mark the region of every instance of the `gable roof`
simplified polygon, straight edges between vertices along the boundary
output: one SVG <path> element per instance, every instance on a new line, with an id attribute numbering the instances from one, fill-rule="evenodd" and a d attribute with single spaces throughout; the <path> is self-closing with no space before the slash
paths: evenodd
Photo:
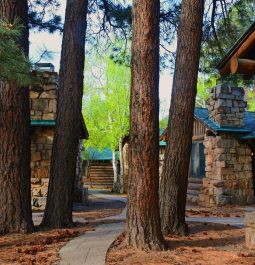
<path id="1" fill-rule="evenodd" d="M 255 139 L 255 112 L 250 112 L 246 111 L 244 114 L 244 126 L 239 128 L 231 126 L 221 126 L 209 118 L 209 113 L 207 108 L 195 108 L 195 110 L 194 115 L 196 119 L 200 121 L 207 127 L 215 133 L 229 133 L 240 134 L 240 138 L 243 139 Z"/>
<path id="2" fill-rule="evenodd" d="M 230 133 L 238 135 L 240 139 L 248 140 L 251 139 L 255 139 L 255 112 L 246 111 L 244 114 L 244 126 L 240 128 L 235 127 L 231 126 L 221 126 L 209 118 L 209 113 L 207 108 L 195 108 L 194 114 L 194 118 L 202 123 L 213 132 L 216 134 L 219 133 Z M 165 128 L 165 130 L 160 136 L 160 141 L 165 142 L 167 132 Z"/>

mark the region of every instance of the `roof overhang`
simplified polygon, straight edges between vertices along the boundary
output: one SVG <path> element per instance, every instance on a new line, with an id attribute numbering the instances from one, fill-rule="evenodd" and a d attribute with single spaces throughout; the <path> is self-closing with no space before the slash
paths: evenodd
<path id="1" fill-rule="evenodd" d="M 31 120 L 31 126 L 34 127 L 54 127 L 56 125 L 56 121 L 54 120 Z M 83 117 L 81 114 L 80 118 L 81 124 L 81 131 L 80 138 L 82 139 L 86 139 L 86 141 L 89 137 L 89 134 Z"/>
<path id="2" fill-rule="evenodd" d="M 230 73 L 235 74 L 243 74 L 245 79 L 250 79 L 255 73 L 255 21 L 251 26 L 245 33 L 237 42 L 227 54 L 220 62 L 217 66 L 220 74 L 224 77 L 230 74 Z"/>

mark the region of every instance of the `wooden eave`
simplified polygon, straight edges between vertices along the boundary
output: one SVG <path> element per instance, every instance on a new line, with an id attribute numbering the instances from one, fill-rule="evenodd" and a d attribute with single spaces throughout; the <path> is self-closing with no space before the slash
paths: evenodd
<path id="1" fill-rule="evenodd" d="M 243 74 L 248 80 L 251 76 L 255 74 L 255 21 L 248 30 L 238 41 L 233 47 L 221 61 L 217 67 L 222 77 L 226 76 L 231 73 L 234 74 Z"/>

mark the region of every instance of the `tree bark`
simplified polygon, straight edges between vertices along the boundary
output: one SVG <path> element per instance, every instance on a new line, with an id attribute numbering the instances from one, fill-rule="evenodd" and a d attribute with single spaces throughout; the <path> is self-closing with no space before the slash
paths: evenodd
<path id="1" fill-rule="evenodd" d="M 119 180 L 118 169 L 116 155 L 115 151 L 112 151 L 112 164 L 114 176 L 114 180 L 113 187 L 112 191 L 115 192 L 119 192 Z"/>
<path id="2" fill-rule="evenodd" d="M 160 229 L 159 206 L 158 188 L 159 184 L 159 122 L 158 118 L 159 114 L 159 97 L 158 93 L 159 79 L 159 0 L 133 0 L 132 45 L 132 70 L 131 93 L 130 139 L 129 162 L 129 183 L 128 202 L 127 225 L 127 231 L 126 236 L 127 244 L 140 249 L 149 249 L 158 250 L 163 248 L 163 238 Z"/>
<path id="3" fill-rule="evenodd" d="M 62 44 L 61 60 L 60 65 L 60 86 L 58 98 L 57 115 L 51 164 L 49 187 L 45 212 L 42 224 L 44 226 L 55 228 L 67 227 L 73 225 L 72 217 L 73 197 L 79 141 L 81 130 L 81 113 L 83 89 L 83 80 L 85 49 L 86 19 L 87 13 L 87 0 L 67 0 L 64 29 Z"/>
<path id="4" fill-rule="evenodd" d="M 124 192 L 124 169 L 123 152 L 123 140 L 124 139 L 120 138 L 119 143 L 119 151 L 120 167 L 119 177 L 120 185 L 120 191 L 119 191 L 122 195 Z"/>
<path id="5" fill-rule="evenodd" d="M 163 170 L 160 186 L 160 209 L 162 230 L 163 234 L 172 234 L 183 235 L 187 233 L 187 227 L 185 223 L 185 214 L 187 187 L 188 181 L 189 165 L 192 140 L 195 101 L 200 51 L 202 31 L 202 27 L 204 4 L 204 0 L 183 0 L 181 18 L 178 34 L 177 50 L 176 65 L 174 75 L 171 105 L 169 115 L 167 134 L 167 144 L 164 161 Z"/>
<path id="6" fill-rule="evenodd" d="M 29 87 L 19 87 L 16 82 L 2 80 L 0 83 L 0 189 L 1 193 L 0 200 L 0 234 L 11 232 L 29 232 L 33 231 L 33 227 L 31 207 L 31 194 L 30 171 L 30 120 L 29 97 Z M 4 19 L 13 24 L 14 19 L 18 18 L 24 27 L 21 38 L 18 44 L 27 56 L 29 51 L 28 12 L 28 4 L 26 0 L 2 0 L 0 7 L 0 19 Z"/>

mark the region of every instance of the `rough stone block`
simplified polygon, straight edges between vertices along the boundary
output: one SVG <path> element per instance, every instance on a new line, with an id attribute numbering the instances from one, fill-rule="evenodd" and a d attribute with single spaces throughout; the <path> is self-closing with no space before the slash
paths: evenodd
<path id="1" fill-rule="evenodd" d="M 54 120 L 55 118 L 54 114 L 52 113 L 46 113 L 48 114 L 43 114 L 43 118 L 42 116 L 43 120 Z"/>
<path id="2" fill-rule="evenodd" d="M 41 153 L 39 152 L 32 152 L 31 157 L 31 161 L 37 161 L 41 160 Z"/>
<path id="3" fill-rule="evenodd" d="M 33 100 L 32 101 L 32 109 L 36 111 L 44 111 L 42 112 L 48 111 L 48 101 L 43 99 L 35 99 Z"/>

